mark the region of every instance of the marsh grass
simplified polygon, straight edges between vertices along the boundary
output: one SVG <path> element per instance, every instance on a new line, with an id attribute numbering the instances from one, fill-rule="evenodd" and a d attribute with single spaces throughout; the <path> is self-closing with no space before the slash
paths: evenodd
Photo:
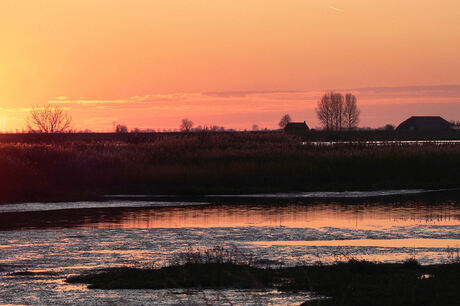
<path id="1" fill-rule="evenodd" d="M 327 296 L 332 298 L 331 305 L 455 305 L 460 296 L 458 292 L 460 265 L 454 264 L 423 266 L 404 263 L 398 264 L 387 264 L 362 261 L 351 261 L 330 265 L 303 266 L 278 269 L 266 269 L 234 264 L 188 264 L 181 266 L 160 268 L 156 270 L 126 269 L 110 270 L 94 274 L 81 275 L 67 279 L 68 283 L 90 283 L 89 288 L 98 289 L 164 289 L 171 288 L 210 289 L 254 289 L 275 288 L 282 291 L 291 292 L 305 291 L 317 293 L 318 297 Z M 421 276 L 431 275 L 427 278 Z"/>
<path id="2" fill-rule="evenodd" d="M 241 265 L 252 266 L 254 262 L 254 254 L 250 252 L 245 252 L 241 249 L 236 247 L 226 248 L 218 246 L 211 248 L 200 248 L 195 250 L 191 249 L 185 252 L 181 252 L 173 255 L 172 260 L 171 258 L 169 266 L 177 266 L 191 264 L 224 264 Z"/>
<path id="3" fill-rule="evenodd" d="M 454 248 L 452 247 L 450 247 L 446 250 L 447 258 L 445 261 L 445 263 L 453 263 L 460 264 L 460 249 L 458 246 Z"/>
<path id="4" fill-rule="evenodd" d="M 178 264 L 156 269 L 123 268 L 92 272 L 68 278 L 68 283 L 88 283 L 90 288 L 107 289 L 155 289 L 182 288 L 194 290 L 211 289 L 275 289 L 287 292 L 313 292 L 317 294 L 318 300 L 308 302 L 304 305 L 455 305 L 460 298 L 459 285 L 460 263 L 454 263 L 422 266 L 412 257 L 401 263 L 382 263 L 353 259 L 328 265 L 324 264 L 307 265 L 279 268 L 260 268 L 252 264 L 255 260 L 247 261 L 246 257 L 241 258 L 238 252 L 217 247 L 212 249 L 190 252 L 172 263 Z M 330 299 L 320 299 L 326 296 Z"/>
<path id="5" fill-rule="evenodd" d="M 150 136 L 144 141 L 97 140 L 90 137 L 86 140 L 70 141 L 65 139 L 39 142 L 0 145 L 0 201 L 26 201 L 67 200 L 93 198 L 108 194 L 177 194 L 188 195 L 211 194 L 231 194 L 273 192 L 362 190 L 412 188 L 441 188 L 458 187 L 460 180 L 460 145 L 389 146 L 371 147 L 357 144 L 326 147 L 302 145 L 299 138 L 279 133 L 197 133 L 179 134 Z"/>
<path id="6" fill-rule="evenodd" d="M 89 288 L 94 289 L 161 289 L 178 288 L 201 289 L 222 289 L 226 288 L 237 289 L 253 289 L 270 288 L 274 280 L 274 275 L 268 270 L 261 269 L 245 265 L 226 263 L 216 264 L 209 263 L 207 264 L 187 264 L 179 266 L 170 266 L 157 269 L 120 268 L 112 269 L 103 272 L 72 277 L 68 278 L 66 282 L 73 283 L 90 283 Z"/>

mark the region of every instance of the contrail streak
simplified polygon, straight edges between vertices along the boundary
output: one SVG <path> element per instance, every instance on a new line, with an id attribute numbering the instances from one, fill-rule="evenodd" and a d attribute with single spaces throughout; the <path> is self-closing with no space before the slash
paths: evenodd
<path id="1" fill-rule="evenodd" d="M 338 12 L 344 12 L 344 10 L 330 5 L 329 6 L 330 9 L 335 11 Z"/>

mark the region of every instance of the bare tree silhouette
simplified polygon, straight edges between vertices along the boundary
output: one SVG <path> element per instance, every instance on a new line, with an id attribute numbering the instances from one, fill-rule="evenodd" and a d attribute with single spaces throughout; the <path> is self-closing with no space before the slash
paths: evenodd
<path id="1" fill-rule="evenodd" d="M 357 106 L 357 100 L 355 96 L 351 94 L 346 94 L 344 103 L 344 97 L 341 93 L 331 92 L 323 95 L 317 106 L 316 111 L 318 118 L 326 130 L 333 130 L 338 131 L 343 129 L 344 127 L 349 129 L 354 128 L 358 125 L 360 112 Z"/>
<path id="2" fill-rule="evenodd" d="M 346 128 L 351 129 L 356 128 L 359 122 L 359 119 L 360 111 L 357 106 L 357 101 L 356 96 L 350 93 L 347 93 L 345 97 L 345 105 L 343 111 L 343 123 Z"/>
<path id="3" fill-rule="evenodd" d="M 180 128 L 181 131 L 190 132 L 194 124 L 192 121 L 186 118 L 183 118 L 180 127 Z"/>
<path id="4" fill-rule="evenodd" d="M 117 124 L 115 128 L 115 132 L 118 133 L 128 133 L 128 127 L 125 125 L 121 124 Z"/>
<path id="5" fill-rule="evenodd" d="M 288 123 L 292 121 L 292 120 L 289 114 L 285 114 L 281 119 L 279 123 L 280 128 L 284 129 Z"/>
<path id="6" fill-rule="evenodd" d="M 31 131 L 38 131 L 44 133 L 61 133 L 66 131 L 71 127 L 72 119 L 68 112 L 57 106 L 46 105 L 42 106 L 33 107 L 28 118 L 27 117 L 26 122 L 27 128 Z"/>
<path id="7" fill-rule="evenodd" d="M 317 106 L 316 111 L 318 118 L 326 130 L 341 130 L 343 107 L 343 97 L 340 93 L 330 92 L 331 93 L 324 94 Z"/>

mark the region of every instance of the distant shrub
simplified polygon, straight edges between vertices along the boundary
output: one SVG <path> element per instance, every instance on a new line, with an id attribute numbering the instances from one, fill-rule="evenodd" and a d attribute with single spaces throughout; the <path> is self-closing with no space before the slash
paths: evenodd
<path id="1" fill-rule="evenodd" d="M 419 268 L 421 266 L 417 259 L 416 259 L 413 257 L 406 259 L 403 263 L 404 266 L 410 268 Z"/>
<path id="2" fill-rule="evenodd" d="M 118 124 L 117 124 L 115 128 L 115 132 L 118 133 L 128 133 L 128 127 L 126 125 Z"/>

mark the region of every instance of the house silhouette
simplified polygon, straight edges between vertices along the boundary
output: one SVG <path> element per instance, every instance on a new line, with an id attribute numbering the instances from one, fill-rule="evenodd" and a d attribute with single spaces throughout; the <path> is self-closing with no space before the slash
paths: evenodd
<path id="1" fill-rule="evenodd" d="M 440 116 L 413 116 L 401 123 L 396 129 L 398 131 L 443 131 L 452 129 L 451 124 Z"/>
<path id="2" fill-rule="evenodd" d="M 303 122 L 290 122 L 285 126 L 284 131 L 289 134 L 303 134 L 309 131 L 309 128 L 305 121 Z"/>

